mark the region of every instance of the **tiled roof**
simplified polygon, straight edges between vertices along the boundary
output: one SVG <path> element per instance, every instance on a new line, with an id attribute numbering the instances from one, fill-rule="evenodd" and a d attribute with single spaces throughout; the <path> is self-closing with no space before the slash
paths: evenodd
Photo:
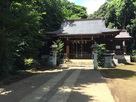
<path id="1" fill-rule="evenodd" d="M 132 38 L 126 30 L 122 30 L 117 36 L 114 37 L 116 38 Z"/>
<path id="2" fill-rule="evenodd" d="M 72 20 L 66 20 L 62 22 L 60 29 L 57 30 L 52 32 L 45 32 L 48 34 L 57 34 L 70 35 L 74 35 L 79 34 L 77 35 L 82 34 L 100 34 L 108 32 L 116 32 L 120 30 L 116 30 L 107 28 L 106 29 L 105 22 L 104 20 L 99 18 L 100 19 L 88 19 Z"/>

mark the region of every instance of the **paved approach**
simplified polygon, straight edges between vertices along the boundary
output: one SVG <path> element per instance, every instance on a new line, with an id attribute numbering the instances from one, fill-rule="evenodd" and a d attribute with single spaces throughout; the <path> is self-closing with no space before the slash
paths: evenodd
<path id="1" fill-rule="evenodd" d="M 0 94 L 0 102 L 114 102 L 114 100 L 106 84 L 99 71 L 95 70 L 94 70 L 90 67 L 71 67 L 67 69 L 63 69 L 48 71 L 46 71 L 40 74 L 24 79 L 20 81 L 7 86 L 3 86 L 3 88 L 6 90 L 1 93 Z"/>

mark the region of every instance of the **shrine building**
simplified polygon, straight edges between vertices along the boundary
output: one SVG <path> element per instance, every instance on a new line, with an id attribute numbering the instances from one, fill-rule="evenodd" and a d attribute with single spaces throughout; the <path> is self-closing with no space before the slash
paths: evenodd
<path id="1" fill-rule="evenodd" d="M 66 20 L 61 23 L 61 27 L 58 30 L 50 32 L 46 32 L 46 35 L 49 37 L 54 38 L 58 39 L 57 38 L 61 39 L 64 43 L 64 56 L 65 58 L 74 59 L 88 59 L 92 58 L 92 49 L 91 47 L 94 42 L 96 42 L 99 44 L 105 44 L 106 50 L 110 51 L 108 52 L 113 52 L 117 55 L 122 55 L 126 53 L 126 50 L 125 41 L 132 37 L 127 32 L 126 30 L 112 29 L 106 28 L 105 24 L 105 20 L 104 20 L 101 18 L 97 18 L 95 19 L 86 19 L 70 20 Z"/>

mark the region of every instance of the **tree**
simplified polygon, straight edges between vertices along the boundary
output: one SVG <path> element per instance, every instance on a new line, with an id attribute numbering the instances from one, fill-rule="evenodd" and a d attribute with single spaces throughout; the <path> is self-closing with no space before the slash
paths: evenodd
<path id="1" fill-rule="evenodd" d="M 6 75 L 10 72 L 17 68 L 19 68 L 20 69 L 23 65 L 24 58 L 36 55 L 39 45 L 41 45 L 41 41 L 38 39 L 37 39 L 41 34 L 40 27 L 40 23 L 42 12 L 38 12 L 39 7 L 36 5 L 37 1 L 38 0 L 32 0 L 28 1 L 24 0 L 18 1 L 20 0 L 13 0 L 11 1 L 7 0 L 5 1 L 0 1 L 0 32 L 1 46 L 2 48 L 0 52 L 0 66 L 1 64 L 0 72 L 3 74 L 0 74 L 4 76 Z"/>
<path id="2" fill-rule="evenodd" d="M 135 34 L 136 32 L 135 27 L 136 27 L 135 23 L 134 25 L 136 19 L 135 14 L 136 14 L 135 10 L 136 12 L 136 1 L 134 0 L 128 0 L 130 1 L 126 0 L 111 0 L 109 3 L 109 7 L 107 8 L 109 8 L 113 7 L 115 11 L 115 17 L 113 17 L 117 19 L 113 20 L 117 22 L 115 23 L 117 27 L 117 28 L 122 29 L 126 29 L 131 33 L 129 34 L 133 37 L 133 41 L 132 39 L 131 43 L 128 44 L 128 49 L 135 49 L 136 47 L 136 42 L 135 44 L 136 40 L 135 41 L 136 37 Z"/>
<path id="3" fill-rule="evenodd" d="M 69 2 L 68 0 L 0 0 L 0 75 L 3 77 L 14 71 L 18 69 L 23 69 L 24 67 L 24 59 L 32 57 L 32 58 L 36 58 L 38 53 L 38 49 L 46 43 L 46 38 L 45 40 L 44 32 L 56 30 L 60 28 L 61 22 L 65 19 L 78 18 L 82 18 L 86 17 L 86 8 L 81 6 L 79 6 Z"/>
<path id="4" fill-rule="evenodd" d="M 66 0 L 64 0 L 62 10 L 63 14 L 65 19 L 76 19 L 87 18 L 88 15 L 87 14 L 86 8 L 82 6 L 78 5 L 77 5 L 74 3 L 72 3 Z"/>
<path id="5" fill-rule="evenodd" d="M 136 29 L 135 31 L 136 25 L 136 15 L 135 17 L 136 13 L 136 1 L 134 0 L 108 0 L 108 2 L 104 4 L 100 7 L 98 11 L 97 11 L 92 15 L 89 16 L 92 18 L 98 18 L 103 17 L 105 19 L 107 27 L 111 28 L 126 29 L 127 29 L 130 34 L 133 38 L 131 41 L 131 43 L 127 44 L 127 48 L 128 50 L 132 49 L 136 49 Z"/>
<path id="6" fill-rule="evenodd" d="M 41 5 L 45 8 L 42 8 L 46 10 L 46 15 L 43 15 L 42 18 L 43 18 L 41 22 L 42 24 L 42 29 L 45 31 L 43 32 L 52 31 L 59 29 L 60 27 L 61 22 L 65 19 L 74 19 L 87 18 L 87 15 L 86 8 L 82 6 L 77 5 L 68 1 L 69 0 L 43 0 L 43 3 Z"/>

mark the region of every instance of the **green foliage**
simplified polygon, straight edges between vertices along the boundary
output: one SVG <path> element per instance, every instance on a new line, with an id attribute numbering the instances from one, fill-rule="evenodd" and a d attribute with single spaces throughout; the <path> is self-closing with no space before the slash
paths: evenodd
<path id="1" fill-rule="evenodd" d="M 106 53 L 106 51 L 105 44 L 100 44 L 98 50 L 98 66 L 99 66 L 103 67 L 104 63 L 104 53 Z"/>
<path id="2" fill-rule="evenodd" d="M 131 56 L 131 60 L 132 62 L 136 62 L 136 54 L 135 56 Z"/>
<path id="3" fill-rule="evenodd" d="M 54 42 L 58 45 L 57 50 L 58 51 L 57 54 L 57 64 L 60 64 L 63 60 L 63 55 L 62 51 L 63 53 L 64 42 L 63 42 L 59 39 Z"/>
<path id="4" fill-rule="evenodd" d="M 136 62 L 136 50 L 132 50 L 131 55 L 131 60 L 132 62 Z"/>
<path id="5" fill-rule="evenodd" d="M 67 19 L 76 19 L 87 18 L 88 15 L 87 14 L 86 8 L 82 6 L 77 5 L 74 3 L 67 2 L 63 2 L 64 6 L 62 7 L 62 11 L 64 15 L 64 18 Z"/>
<path id="6" fill-rule="evenodd" d="M 59 29 L 60 25 L 63 20 L 64 19 L 63 14 L 61 10 L 62 6 L 62 4 L 61 0 L 42 0 L 42 3 L 39 3 L 41 4 L 39 5 L 43 7 L 41 8 L 43 12 L 44 11 L 45 12 L 46 10 L 46 14 L 42 16 L 41 25 L 42 30 L 45 32 L 49 31 L 53 31 Z"/>
<path id="7" fill-rule="evenodd" d="M 26 57 L 24 60 L 24 64 L 30 66 L 32 65 L 33 61 L 33 59 L 31 58 L 26 59 Z"/>
<path id="8" fill-rule="evenodd" d="M 136 15 L 135 17 L 136 13 L 136 1 L 134 0 L 108 0 L 108 2 L 107 2 L 100 7 L 95 13 L 90 15 L 90 18 L 98 18 L 103 17 L 105 19 L 107 27 L 109 28 L 120 29 L 126 29 L 130 34 L 133 38 L 134 39 L 131 39 L 130 43 L 127 43 L 127 51 L 129 51 L 136 48 Z"/>
<path id="9" fill-rule="evenodd" d="M 114 23 L 109 22 L 108 28 L 114 29 L 118 29 L 117 28 Z"/>
<path id="10" fill-rule="evenodd" d="M 36 58 L 38 54 L 38 50 L 44 44 L 43 41 L 45 42 L 46 40 L 43 35 L 44 32 L 56 30 L 60 27 L 61 22 L 65 19 L 73 19 L 83 18 L 87 17 L 86 8 L 69 2 L 68 0 L 9 0 L 0 0 L 0 76 L 4 77 L 5 76 L 12 72 L 16 71 L 18 69 L 24 69 L 24 59 L 31 58 L 37 59 Z M 61 41 L 57 41 L 57 42 L 59 46 L 58 52 L 59 50 L 59 59 L 62 55 L 61 54 L 63 44 Z"/>
<path id="11" fill-rule="evenodd" d="M 135 56 L 136 56 L 136 50 L 132 50 L 132 54 L 130 55 Z"/>
<path id="12" fill-rule="evenodd" d="M 7 1 L 0 1 L 0 44 L 1 48 L 0 53 L 0 75 L 3 77 L 11 73 L 16 71 L 16 69 L 23 69 L 24 67 L 24 59 L 31 56 L 31 57 L 35 57 L 37 55 L 37 51 L 40 46 L 41 46 L 41 42 L 38 38 L 39 36 L 43 36 L 42 35 L 40 28 L 40 20 L 42 19 L 41 17 L 43 12 L 39 12 L 40 7 L 36 6 L 37 0 L 32 0 L 28 1 L 24 0 L 20 1 L 13 0 L 9 2 L 9 1 L 5 0 Z"/>
<path id="13" fill-rule="evenodd" d="M 45 32 L 50 31 L 58 30 L 60 27 L 61 22 L 65 19 L 74 19 L 87 18 L 87 12 L 85 7 L 77 5 L 68 1 L 69 0 L 43 0 L 43 3 L 41 4 L 43 8 L 43 12 L 44 10 L 46 11 L 46 15 L 44 15 L 42 16 L 41 25 L 42 23 L 41 27 Z"/>

